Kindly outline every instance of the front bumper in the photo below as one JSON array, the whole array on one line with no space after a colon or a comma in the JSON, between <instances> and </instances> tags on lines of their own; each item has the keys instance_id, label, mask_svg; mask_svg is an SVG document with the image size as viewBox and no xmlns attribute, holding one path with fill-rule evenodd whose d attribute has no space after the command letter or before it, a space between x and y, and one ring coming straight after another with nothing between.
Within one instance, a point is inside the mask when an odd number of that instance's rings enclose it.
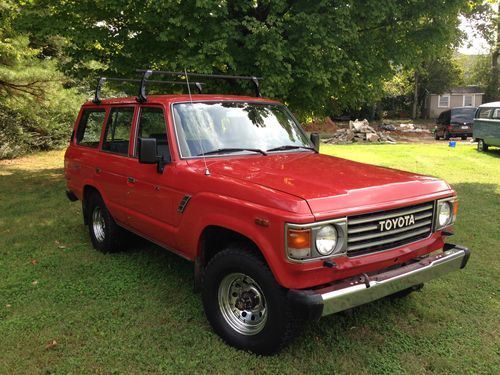
<instances>
[{"instance_id":1,"label":"front bumper","mask_svg":"<svg viewBox=\"0 0 500 375\"><path fill-rule=\"evenodd\" d=\"M289 290L289 299L306 307L311 318L315 319L349 309L384 297L442 276L450 272L464 268L470 256L470 250L459 245L445 244L441 254L420 259L401 267L381 271L377 273L365 274L352 278L344 279L322 288L309 290Z\"/></svg>"}]
</instances>

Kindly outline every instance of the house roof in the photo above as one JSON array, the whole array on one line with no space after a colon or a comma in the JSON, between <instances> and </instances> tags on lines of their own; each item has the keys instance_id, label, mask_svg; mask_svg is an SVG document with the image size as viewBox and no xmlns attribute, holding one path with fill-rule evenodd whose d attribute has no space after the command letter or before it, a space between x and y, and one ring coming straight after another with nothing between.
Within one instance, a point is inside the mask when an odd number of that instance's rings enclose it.
<instances>
[{"instance_id":1,"label":"house roof","mask_svg":"<svg viewBox=\"0 0 500 375\"><path fill-rule=\"evenodd\" d=\"M479 86L458 86L450 89L440 94L436 93L432 93L431 95L437 95L450 94L454 95L469 94L485 94Z\"/></svg>"},{"instance_id":2,"label":"house roof","mask_svg":"<svg viewBox=\"0 0 500 375\"><path fill-rule=\"evenodd\" d=\"M453 94L473 94L475 93L478 94L483 92L479 86L459 86L457 87L451 88L450 91Z\"/></svg>"}]
</instances>

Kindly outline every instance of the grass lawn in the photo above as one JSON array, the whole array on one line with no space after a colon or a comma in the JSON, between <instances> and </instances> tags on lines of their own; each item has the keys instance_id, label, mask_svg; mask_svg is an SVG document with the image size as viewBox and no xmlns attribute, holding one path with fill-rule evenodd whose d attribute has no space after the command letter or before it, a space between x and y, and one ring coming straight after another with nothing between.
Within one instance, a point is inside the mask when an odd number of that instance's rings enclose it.
<instances>
[{"instance_id":1,"label":"grass lawn","mask_svg":"<svg viewBox=\"0 0 500 375\"><path fill-rule=\"evenodd\" d=\"M228 347L212 332L204 316L200 296L192 292L192 264L144 241L139 241L133 249L122 253L106 255L93 251L86 229L82 223L80 203L70 203L64 195L63 152L43 153L17 160L0 162L0 374L21 373L209 373L267 374L350 373L500 373L500 152L477 153L471 145L458 144L456 149L449 149L444 143L428 145L322 146L322 152L351 159L443 177L456 189L460 198L459 218L452 241L470 247L473 252L467 269L429 283L423 291L398 301L383 300L355 309L352 313L332 315L312 325L283 352L273 357L260 357Z\"/></svg>"}]
</instances>

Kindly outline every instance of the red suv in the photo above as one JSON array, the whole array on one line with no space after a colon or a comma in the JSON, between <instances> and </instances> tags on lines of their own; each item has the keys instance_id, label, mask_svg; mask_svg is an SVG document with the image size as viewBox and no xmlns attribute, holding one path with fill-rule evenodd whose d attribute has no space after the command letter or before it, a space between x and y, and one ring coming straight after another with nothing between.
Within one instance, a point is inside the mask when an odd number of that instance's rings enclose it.
<instances>
[{"instance_id":1,"label":"red suv","mask_svg":"<svg viewBox=\"0 0 500 375\"><path fill-rule=\"evenodd\" d=\"M122 250L128 230L194 262L195 285L201 288L204 310L213 328L229 345L263 354L271 354L283 347L304 323L390 295L405 295L421 287L424 282L465 267L469 256L469 249L443 242L455 221L458 206L455 193L445 181L434 178L318 154L319 138L315 133L309 139L287 108L278 102L258 97L215 95L173 95L145 96L143 78L139 98L99 100L99 86L94 101L83 105L76 121L72 138L65 155L65 172L68 198L82 201L84 221L88 226L92 245L99 251Z\"/></svg>"}]
</instances>

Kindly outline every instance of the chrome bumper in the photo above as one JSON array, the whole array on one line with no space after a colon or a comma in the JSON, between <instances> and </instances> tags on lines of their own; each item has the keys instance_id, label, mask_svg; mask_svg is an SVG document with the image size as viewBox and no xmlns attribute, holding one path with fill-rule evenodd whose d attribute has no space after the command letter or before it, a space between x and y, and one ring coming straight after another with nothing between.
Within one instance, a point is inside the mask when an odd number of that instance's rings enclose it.
<instances>
[{"instance_id":1,"label":"chrome bumper","mask_svg":"<svg viewBox=\"0 0 500 375\"><path fill-rule=\"evenodd\" d=\"M332 314L370 302L442 276L450 272L464 268L468 260L470 253L469 249L456 245L446 244L441 254L421 259L405 266L368 275L360 275L356 277L343 280L324 288L304 291L290 291L291 298L296 301L308 305L311 317L316 318Z\"/></svg>"}]
</instances>

